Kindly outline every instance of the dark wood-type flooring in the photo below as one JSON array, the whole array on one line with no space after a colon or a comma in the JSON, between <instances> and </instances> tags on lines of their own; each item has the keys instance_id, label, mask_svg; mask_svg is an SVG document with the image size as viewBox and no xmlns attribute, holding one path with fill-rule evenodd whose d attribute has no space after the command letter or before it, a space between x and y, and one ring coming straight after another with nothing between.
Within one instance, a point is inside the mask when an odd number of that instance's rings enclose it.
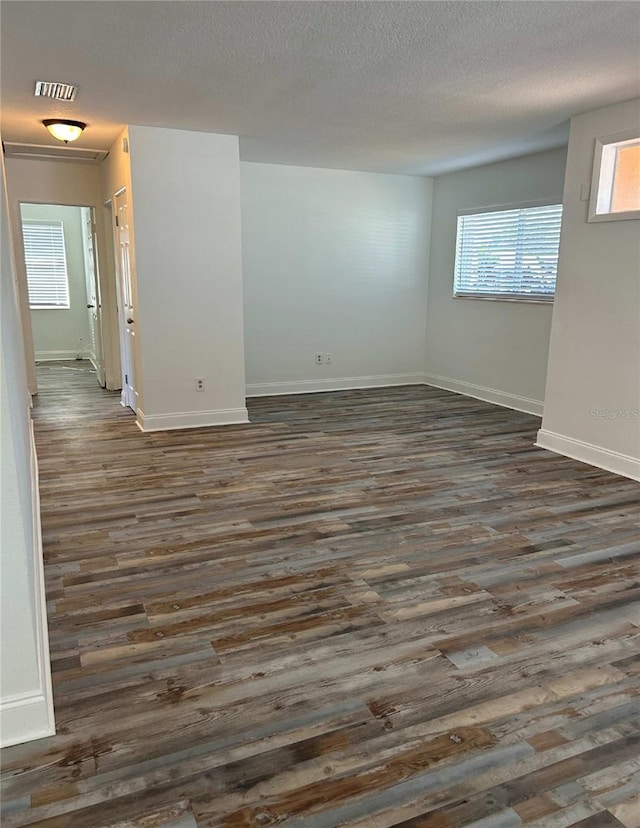
<instances>
[{"instance_id":1,"label":"dark wood-type flooring","mask_svg":"<svg viewBox=\"0 0 640 828\"><path fill-rule=\"evenodd\" d=\"M36 418L57 736L4 751L2 828L33 825L49 828L260 828L277 824L289 828L510 828L514 826L604 828L640 826L640 581L640 485L533 447L538 419L433 388L406 387L251 400L251 425L142 435L116 395L101 391L83 362L41 366Z\"/></svg>"}]
</instances>

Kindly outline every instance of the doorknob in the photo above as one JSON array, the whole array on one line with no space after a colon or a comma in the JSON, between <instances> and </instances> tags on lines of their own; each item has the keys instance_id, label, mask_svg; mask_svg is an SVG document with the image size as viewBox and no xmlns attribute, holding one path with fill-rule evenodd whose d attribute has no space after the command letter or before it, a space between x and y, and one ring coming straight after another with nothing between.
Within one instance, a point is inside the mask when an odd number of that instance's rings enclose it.
<instances>
[{"instance_id":1,"label":"doorknob","mask_svg":"<svg viewBox=\"0 0 640 828\"><path fill-rule=\"evenodd\" d=\"M134 319L132 317L128 317L126 320L127 324L129 324L129 325L134 323Z\"/></svg>"},{"instance_id":2,"label":"doorknob","mask_svg":"<svg viewBox=\"0 0 640 828\"><path fill-rule=\"evenodd\" d=\"M94 304L87 304L87 309L91 309L96 307L95 306Z\"/></svg>"}]
</instances>

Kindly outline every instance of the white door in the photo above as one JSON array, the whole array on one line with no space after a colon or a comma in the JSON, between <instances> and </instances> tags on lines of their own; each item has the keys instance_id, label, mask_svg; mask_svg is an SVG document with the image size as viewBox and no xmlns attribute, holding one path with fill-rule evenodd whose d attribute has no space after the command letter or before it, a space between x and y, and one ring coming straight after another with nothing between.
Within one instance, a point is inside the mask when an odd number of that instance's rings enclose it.
<instances>
[{"instance_id":1,"label":"white door","mask_svg":"<svg viewBox=\"0 0 640 828\"><path fill-rule=\"evenodd\" d=\"M82 207L83 235L87 306L90 337L90 352L99 383L103 388L106 384L101 331L101 308L96 251L97 247L95 214L94 208Z\"/></svg>"},{"instance_id":2,"label":"white door","mask_svg":"<svg viewBox=\"0 0 640 828\"><path fill-rule=\"evenodd\" d=\"M121 337L122 367L122 403L136 412L137 402L135 375L135 339L136 335L134 297L132 279L128 201L127 192L123 191L115 197L115 232L119 295L118 314Z\"/></svg>"}]
</instances>

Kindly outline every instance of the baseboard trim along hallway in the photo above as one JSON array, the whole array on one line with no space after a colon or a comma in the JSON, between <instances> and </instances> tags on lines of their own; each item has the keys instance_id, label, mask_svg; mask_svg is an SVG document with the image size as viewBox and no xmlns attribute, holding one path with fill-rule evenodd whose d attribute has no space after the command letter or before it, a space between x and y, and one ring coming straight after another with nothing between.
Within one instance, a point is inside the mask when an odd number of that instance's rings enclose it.
<instances>
[{"instance_id":1,"label":"baseboard trim along hallway","mask_svg":"<svg viewBox=\"0 0 640 828\"><path fill-rule=\"evenodd\" d=\"M137 412L137 424L141 431L148 432L209 427L224 425L249 423L247 408L235 408L233 409L223 409L208 411L178 412L153 415L147 415L139 408Z\"/></svg>"}]
</instances>

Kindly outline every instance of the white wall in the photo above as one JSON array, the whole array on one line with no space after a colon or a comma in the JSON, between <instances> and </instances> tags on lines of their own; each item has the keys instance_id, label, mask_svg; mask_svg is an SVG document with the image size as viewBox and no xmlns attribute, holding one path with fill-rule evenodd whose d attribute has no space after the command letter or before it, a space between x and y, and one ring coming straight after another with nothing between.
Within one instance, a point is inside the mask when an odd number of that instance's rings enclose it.
<instances>
[{"instance_id":1,"label":"white wall","mask_svg":"<svg viewBox=\"0 0 640 828\"><path fill-rule=\"evenodd\" d=\"M424 311L426 292L432 183L429 179L334 170L251 163L241 163L242 215L247 395L422 382L425 328ZM315 365L315 352L331 353L331 364Z\"/></svg>"},{"instance_id":2,"label":"white wall","mask_svg":"<svg viewBox=\"0 0 640 828\"><path fill-rule=\"evenodd\" d=\"M56 205L22 204L21 213L23 221L43 221L62 222L63 226L69 290L70 308L31 309L31 322L33 341L36 359L74 359L77 355L88 356L91 344L88 315L83 240L83 232L81 208Z\"/></svg>"},{"instance_id":3,"label":"white wall","mask_svg":"<svg viewBox=\"0 0 640 828\"><path fill-rule=\"evenodd\" d=\"M101 163L99 169L103 203L111 199L123 188L130 188L131 184L130 161L130 155L127 148L129 139L128 128L125 128L111 147L107 156Z\"/></svg>"},{"instance_id":4,"label":"white wall","mask_svg":"<svg viewBox=\"0 0 640 828\"><path fill-rule=\"evenodd\" d=\"M0 650L2 661L0 673L0 744L5 746L52 734L54 726L44 592L36 458L31 424L27 375L6 195L3 159L0 163L1 218L0 375L0 454L1 458L0 539Z\"/></svg>"},{"instance_id":5,"label":"white wall","mask_svg":"<svg viewBox=\"0 0 640 828\"><path fill-rule=\"evenodd\" d=\"M112 271L107 267L112 239L100 220L104 211L101 187L99 165L84 162L8 158L6 162L6 172L12 231L20 295L30 391L34 394L37 390L35 375L33 348L20 220L20 202L47 204L74 205L95 207L98 220L98 255L101 300L102 327L104 335L104 359L107 387L111 389L120 388L120 363L118 339L115 282Z\"/></svg>"},{"instance_id":6,"label":"white wall","mask_svg":"<svg viewBox=\"0 0 640 828\"><path fill-rule=\"evenodd\" d=\"M136 126L129 126L129 136L138 304L137 335L140 349L141 395L138 423L145 430L211 425L247 421L244 373L239 148L236 136ZM205 391L195 391L196 377L205 379Z\"/></svg>"},{"instance_id":7,"label":"white wall","mask_svg":"<svg viewBox=\"0 0 640 828\"><path fill-rule=\"evenodd\" d=\"M552 310L551 305L529 303L453 298L457 213L462 210L546 199L560 203L562 199L566 150L560 149L444 175L435 179L427 312L426 382L536 414L542 414Z\"/></svg>"},{"instance_id":8,"label":"white wall","mask_svg":"<svg viewBox=\"0 0 640 828\"><path fill-rule=\"evenodd\" d=\"M584 114L572 119L567 164L557 292L554 309L543 427L538 438L538 445L640 480L640 220L631 220L587 223L588 202L581 199L581 189L590 185L594 157L595 139L631 129L640 134L640 99Z\"/></svg>"}]
</instances>

